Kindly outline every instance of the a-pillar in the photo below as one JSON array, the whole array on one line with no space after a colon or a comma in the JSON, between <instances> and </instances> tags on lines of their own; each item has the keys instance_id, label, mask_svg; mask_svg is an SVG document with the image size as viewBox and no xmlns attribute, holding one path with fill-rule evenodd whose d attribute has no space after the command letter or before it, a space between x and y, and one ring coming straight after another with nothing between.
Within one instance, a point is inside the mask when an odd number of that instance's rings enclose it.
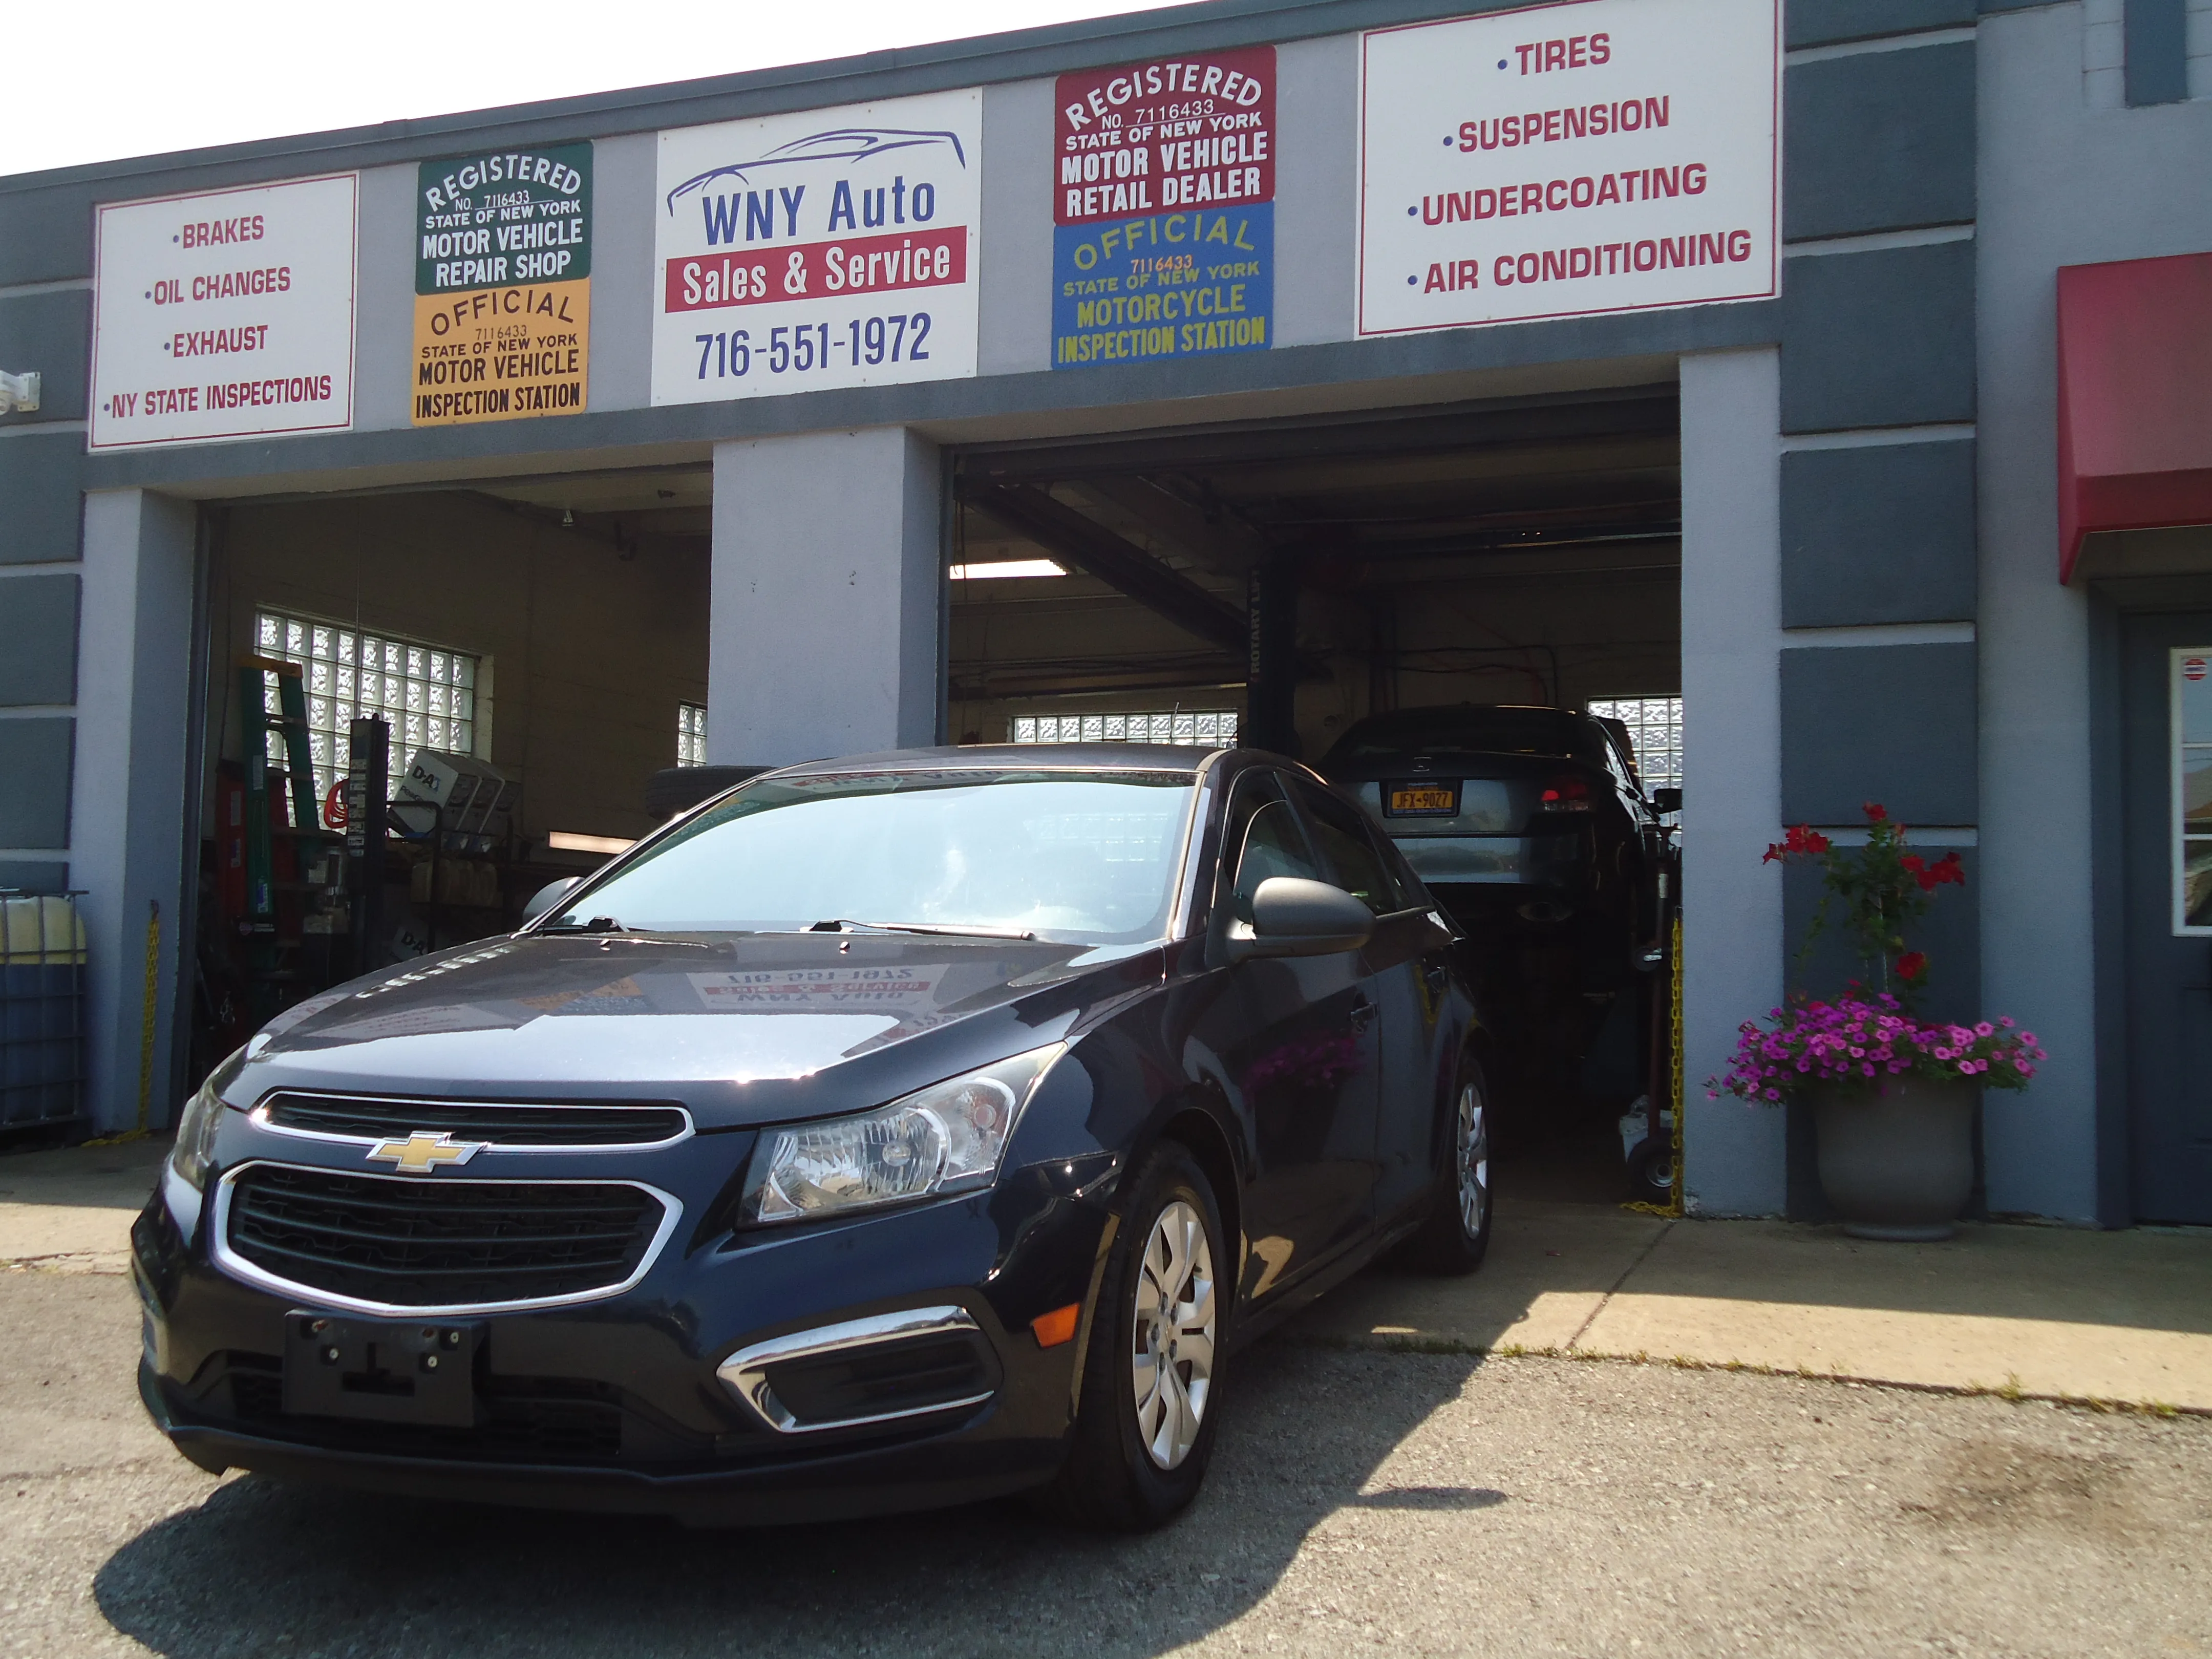
<instances>
[{"instance_id":1,"label":"a-pillar","mask_svg":"<svg viewBox=\"0 0 2212 1659\"><path fill-rule=\"evenodd\" d=\"M1685 1192L1694 1210L1709 1215L1782 1213L1787 1196L1786 1121L1779 1108L1752 1108L1728 1095L1708 1101L1704 1079L1723 1070L1741 1023L1778 1005L1784 991L1784 893L1779 867L1762 863L1762 853L1778 836L1781 789L1780 405L1778 353L1771 349L1690 356L1680 362L1682 500L1683 806Z\"/></svg>"},{"instance_id":2,"label":"a-pillar","mask_svg":"<svg viewBox=\"0 0 2212 1659\"><path fill-rule=\"evenodd\" d=\"M103 1131L172 1122L178 1103L171 1098L185 906L196 901L197 872L185 863L195 579L196 510L190 505L141 490L90 492L83 506L83 587L70 823L70 881L78 889L88 931L88 1114Z\"/></svg>"},{"instance_id":3,"label":"a-pillar","mask_svg":"<svg viewBox=\"0 0 2212 1659\"><path fill-rule=\"evenodd\" d=\"M943 682L941 658L943 482L938 449L901 428L813 433L722 443L714 451L708 694L708 759L717 764L773 764L929 744L939 740Z\"/></svg>"}]
</instances>

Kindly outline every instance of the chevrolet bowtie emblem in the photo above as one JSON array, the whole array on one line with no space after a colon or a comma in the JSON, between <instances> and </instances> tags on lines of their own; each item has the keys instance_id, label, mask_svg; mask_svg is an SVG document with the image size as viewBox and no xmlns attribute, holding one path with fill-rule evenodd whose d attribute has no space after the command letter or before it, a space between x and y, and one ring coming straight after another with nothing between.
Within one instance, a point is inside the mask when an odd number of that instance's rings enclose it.
<instances>
[{"instance_id":1,"label":"chevrolet bowtie emblem","mask_svg":"<svg viewBox=\"0 0 2212 1659\"><path fill-rule=\"evenodd\" d=\"M391 1139L380 1144L367 1155L369 1160L394 1163L401 1172L412 1175L430 1175L443 1164L465 1163L488 1143L455 1142L450 1133L416 1130L404 1139Z\"/></svg>"}]
</instances>

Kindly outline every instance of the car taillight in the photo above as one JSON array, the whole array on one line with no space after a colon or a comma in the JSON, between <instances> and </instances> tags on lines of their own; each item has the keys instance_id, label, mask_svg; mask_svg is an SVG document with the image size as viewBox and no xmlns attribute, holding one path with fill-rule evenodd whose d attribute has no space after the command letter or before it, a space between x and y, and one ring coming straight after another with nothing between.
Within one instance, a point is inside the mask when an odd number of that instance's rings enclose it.
<instances>
[{"instance_id":1,"label":"car taillight","mask_svg":"<svg viewBox=\"0 0 2212 1659\"><path fill-rule=\"evenodd\" d=\"M1588 782L1578 775L1566 775L1549 780L1540 796L1538 811L1544 812L1564 812L1587 811L1590 810L1590 793Z\"/></svg>"}]
</instances>

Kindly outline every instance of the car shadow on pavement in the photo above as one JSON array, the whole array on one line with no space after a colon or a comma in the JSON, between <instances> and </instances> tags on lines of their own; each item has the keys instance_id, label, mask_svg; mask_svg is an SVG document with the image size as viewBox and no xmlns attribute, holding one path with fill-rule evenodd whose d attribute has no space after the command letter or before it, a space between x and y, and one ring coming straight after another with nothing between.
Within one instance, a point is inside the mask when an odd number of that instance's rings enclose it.
<instances>
[{"instance_id":1,"label":"car shadow on pavement","mask_svg":"<svg viewBox=\"0 0 2212 1659\"><path fill-rule=\"evenodd\" d=\"M94 1595L112 1627L160 1653L191 1659L283 1651L408 1655L510 1652L536 1656L751 1652L1133 1656L1163 1653L1233 1623L1273 1588L1315 1527L1341 1508L1476 1510L1510 1501L1499 1490L1393 1480L1390 1455L1431 1413L1457 1399L1479 1362L1472 1357L1414 1365L1278 1339L1243 1353L1206 1492L1191 1511L1158 1533L1136 1537L1085 1534L1042 1522L1017 1501L890 1519L719 1532L692 1532L661 1521L428 1504L239 1477L122 1546L94 1574Z\"/></svg>"}]
</instances>

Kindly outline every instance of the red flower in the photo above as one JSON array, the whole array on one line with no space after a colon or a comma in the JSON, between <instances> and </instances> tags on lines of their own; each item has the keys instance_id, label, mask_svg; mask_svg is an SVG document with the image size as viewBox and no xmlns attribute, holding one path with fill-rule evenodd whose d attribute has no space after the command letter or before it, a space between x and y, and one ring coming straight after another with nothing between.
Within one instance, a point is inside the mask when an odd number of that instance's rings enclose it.
<instances>
[{"instance_id":1,"label":"red flower","mask_svg":"<svg viewBox=\"0 0 2212 1659\"><path fill-rule=\"evenodd\" d=\"M1929 867L1927 873L1931 885L1948 883L1964 886L1965 879L1959 854L1954 849Z\"/></svg>"},{"instance_id":2,"label":"red flower","mask_svg":"<svg viewBox=\"0 0 2212 1659\"><path fill-rule=\"evenodd\" d=\"M1800 824L1788 828L1784 842L1771 844L1762 858L1763 862L1780 861L1792 856L1818 856L1827 852L1832 844L1829 838L1807 825Z\"/></svg>"},{"instance_id":3,"label":"red flower","mask_svg":"<svg viewBox=\"0 0 2212 1659\"><path fill-rule=\"evenodd\" d=\"M1887 817L1886 809L1881 804L1875 802L1863 803L1863 811L1870 823L1886 822Z\"/></svg>"},{"instance_id":4,"label":"red flower","mask_svg":"<svg viewBox=\"0 0 2212 1659\"><path fill-rule=\"evenodd\" d=\"M1923 952L1914 951L1903 953L1897 958L1896 966L1900 978L1909 984L1917 982L1925 977L1928 966L1927 957Z\"/></svg>"}]
</instances>

